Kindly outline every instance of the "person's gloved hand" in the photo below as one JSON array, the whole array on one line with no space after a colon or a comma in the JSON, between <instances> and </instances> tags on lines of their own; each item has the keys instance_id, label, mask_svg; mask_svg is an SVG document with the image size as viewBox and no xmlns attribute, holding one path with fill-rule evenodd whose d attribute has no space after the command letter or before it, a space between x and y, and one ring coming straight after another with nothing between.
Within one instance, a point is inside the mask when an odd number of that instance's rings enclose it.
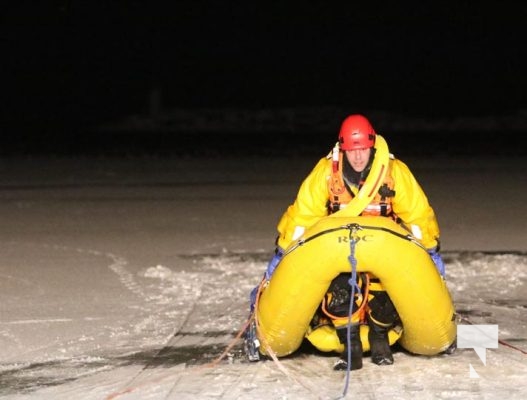
<instances>
[{"instance_id":1,"label":"person's gloved hand","mask_svg":"<svg viewBox=\"0 0 527 400\"><path fill-rule=\"evenodd\" d=\"M274 271L280 262L284 254L284 250L281 247L277 246L275 250L275 254L269 262L265 274L265 279L268 280L270 279Z\"/></svg>"},{"instance_id":2,"label":"person's gloved hand","mask_svg":"<svg viewBox=\"0 0 527 400\"><path fill-rule=\"evenodd\" d=\"M443 278L445 277L446 271L444 263L440 254L437 250L437 248L433 248L435 249L429 249L428 252L430 255L437 269Z\"/></svg>"}]
</instances>

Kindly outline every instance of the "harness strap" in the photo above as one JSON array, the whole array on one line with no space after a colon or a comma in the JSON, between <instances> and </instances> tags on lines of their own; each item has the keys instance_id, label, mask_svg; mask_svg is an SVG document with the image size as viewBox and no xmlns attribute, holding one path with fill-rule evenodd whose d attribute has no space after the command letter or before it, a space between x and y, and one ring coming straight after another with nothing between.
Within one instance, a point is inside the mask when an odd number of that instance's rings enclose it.
<instances>
[{"instance_id":1,"label":"harness strap","mask_svg":"<svg viewBox=\"0 0 527 400\"><path fill-rule=\"evenodd\" d=\"M387 143L381 135L377 135L375 145L376 155L369 174L364 184L349 203L342 209L330 215L338 217L343 216L358 216L374 198L383 182L389 168L389 163L390 157Z\"/></svg>"},{"instance_id":2,"label":"harness strap","mask_svg":"<svg viewBox=\"0 0 527 400\"><path fill-rule=\"evenodd\" d=\"M354 285L357 291L358 300L356 303L358 307L351 317L352 321L357 321L361 322L364 321L367 309L367 305L369 298L370 284L371 280L369 274L365 273L360 273L361 282L361 286L356 281ZM335 315L328 310L327 307L331 302L332 298L332 293L327 293L322 300L321 307L322 312L332 320L335 325L344 326L348 324L349 316L339 316ZM348 284L352 285L351 281L354 278L349 278ZM360 288L362 285L363 289Z\"/></svg>"}]
</instances>

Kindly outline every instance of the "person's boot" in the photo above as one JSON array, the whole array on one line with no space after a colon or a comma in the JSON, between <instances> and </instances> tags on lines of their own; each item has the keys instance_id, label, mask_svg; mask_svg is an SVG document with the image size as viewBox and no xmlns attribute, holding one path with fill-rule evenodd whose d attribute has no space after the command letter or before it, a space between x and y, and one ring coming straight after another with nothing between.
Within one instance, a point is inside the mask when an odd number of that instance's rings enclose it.
<instances>
[{"instance_id":1,"label":"person's boot","mask_svg":"<svg viewBox=\"0 0 527 400\"><path fill-rule=\"evenodd\" d=\"M335 370L348 370L348 351L350 354L351 365L349 365L349 370L354 370L361 369L363 365L363 349L359 331L359 324L354 324L350 326L350 347L348 347L347 338L347 325L339 327L336 330L340 343L344 344L345 349L340 358L335 364L333 368Z\"/></svg>"},{"instance_id":2,"label":"person's boot","mask_svg":"<svg viewBox=\"0 0 527 400\"><path fill-rule=\"evenodd\" d=\"M367 318L369 329L368 337L370 348L372 362L378 365L390 365L394 363L393 357L389 343L388 332L391 326L383 326L377 323L369 316Z\"/></svg>"}]
</instances>

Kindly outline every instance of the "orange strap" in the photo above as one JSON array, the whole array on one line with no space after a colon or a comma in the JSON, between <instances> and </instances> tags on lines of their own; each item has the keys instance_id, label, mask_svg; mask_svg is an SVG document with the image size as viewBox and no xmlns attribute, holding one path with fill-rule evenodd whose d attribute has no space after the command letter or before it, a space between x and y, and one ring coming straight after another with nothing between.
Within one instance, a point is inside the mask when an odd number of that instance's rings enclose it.
<instances>
[{"instance_id":1,"label":"orange strap","mask_svg":"<svg viewBox=\"0 0 527 400\"><path fill-rule=\"evenodd\" d=\"M362 300L358 308L351 316L352 321L354 317L358 317L358 320L362 322L365 318L366 307L368 303L369 291L369 287L370 279L369 274L361 274L361 276L365 276L365 281L362 286L364 287L362 295ZM341 320L345 319L348 320L349 316L343 317L334 315L328 311L326 304L329 296L329 301L331 294L327 294L322 301L321 308L324 313L333 320Z\"/></svg>"}]
</instances>

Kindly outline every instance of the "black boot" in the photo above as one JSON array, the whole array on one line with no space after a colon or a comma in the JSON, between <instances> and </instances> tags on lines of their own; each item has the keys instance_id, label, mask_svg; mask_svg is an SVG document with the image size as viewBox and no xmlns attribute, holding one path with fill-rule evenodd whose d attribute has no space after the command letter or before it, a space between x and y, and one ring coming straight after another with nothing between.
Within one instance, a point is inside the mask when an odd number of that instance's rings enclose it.
<instances>
[{"instance_id":1,"label":"black boot","mask_svg":"<svg viewBox=\"0 0 527 400\"><path fill-rule=\"evenodd\" d=\"M349 348L351 364L349 367L350 370L354 370L361 369L363 365L363 349L359 331L359 324L354 324L350 326L350 346L348 349L347 340L347 326L338 327L336 330L340 343L344 343L345 349L340 358L334 365L334 370L348 370L348 350Z\"/></svg>"},{"instance_id":2,"label":"black boot","mask_svg":"<svg viewBox=\"0 0 527 400\"><path fill-rule=\"evenodd\" d=\"M369 328L368 338L369 342L372 362L378 365L390 365L394 363L393 355L392 354L389 343L388 334L390 327L378 325L369 315L367 319Z\"/></svg>"}]
</instances>

